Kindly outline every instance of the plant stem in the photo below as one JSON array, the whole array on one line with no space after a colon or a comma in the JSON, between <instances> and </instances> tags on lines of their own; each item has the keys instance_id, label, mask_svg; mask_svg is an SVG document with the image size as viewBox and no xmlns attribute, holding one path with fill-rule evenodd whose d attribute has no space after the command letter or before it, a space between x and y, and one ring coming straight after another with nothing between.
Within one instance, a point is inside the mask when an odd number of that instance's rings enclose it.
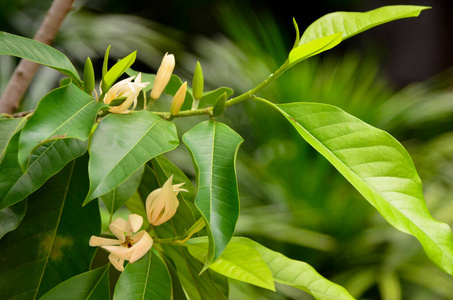
<instances>
[{"instance_id":1,"label":"plant stem","mask_svg":"<svg viewBox=\"0 0 453 300\"><path fill-rule=\"evenodd\" d=\"M227 107L244 101L250 99L254 98L256 93L257 93L266 87L275 80L288 69L288 61L285 62L276 72L272 74L260 84L247 92L240 95L229 100L225 103L225 107ZM172 120L173 118L193 116L200 115L206 115L211 116L212 114L213 107L204 108L193 110L187 110L179 112L177 115L172 115L168 112L152 112L166 120Z\"/></svg>"}]
</instances>

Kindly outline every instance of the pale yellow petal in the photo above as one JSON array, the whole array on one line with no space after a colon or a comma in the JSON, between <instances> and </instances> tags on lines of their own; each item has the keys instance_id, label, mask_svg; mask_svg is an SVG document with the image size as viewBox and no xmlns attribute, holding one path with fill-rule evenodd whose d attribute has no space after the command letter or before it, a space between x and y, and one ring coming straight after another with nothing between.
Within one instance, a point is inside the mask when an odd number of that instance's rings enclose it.
<instances>
[{"instance_id":1,"label":"pale yellow petal","mask_svg":"<svg viewBox=\"0 0 453 300\"><path fill-rule=\"evenodd\" d=\"M117 256L126 260L130 260L130 258L132 254L132 248L129 248L121 246L103 246L101 247L108 251Z\"/></svg>"},{"instance_id":2,"label":"pale yellow petal","mask_svg":"<svg viewBox=\"0 0 453 300\"><path fill-rule=\"evenodd\" d=\"M114 235L122 242L126 241L125 240L125 235L132 233L132 229L128 221L124 220L123 218L119 217L114 220L109 226L109 228Z\"/></svg>"},{"instance_id":3,"label":"pale yellow petal","mask_svg":"<svg viewBox=\"0 0 453 300\"><path fill-rule=\"evenodd\" d=\"M131 214L128 216L128 220L133 232L137 232L141 227L143 223L143 217L137 214Z\"/></svg>"},{"instance_id":4,"label":"pale yellow petal","mask_svg":"<svg viewBox=\"0 0 453 300\"><path fill-rule=\"evenodd\" d=\"M143 230L135 235L134 234L134 239L139 239L130 249L132 250L132 254L129 260L130 264L136 261L145 255L151 248L153 244L153 241L149 234L144 230Z\"/></svg>"},{"instance_id":5,"label":"pale yellow petal","mask_svg":"<svg viewBox=\"0 0 453 300\"><path fill-rule=\"evenodd\" d=\"M120 245L121 242L119 240L115 239L104 238L95 236L91 236L89 243L89 245L93 247L98 246L105 246L116 245Z\"/></svg>"},{"instance_id":6,"label":"pale yellow petal","mask_svg":"<svg viewBox=\"0 0 453 300\"><path fill-rule=\"evenodd\" d=\"M111 254L108 256L109 260L116 269L121 272L124 271L124 259L117 256L113 254Z\"/></svg>"}]
</instances>

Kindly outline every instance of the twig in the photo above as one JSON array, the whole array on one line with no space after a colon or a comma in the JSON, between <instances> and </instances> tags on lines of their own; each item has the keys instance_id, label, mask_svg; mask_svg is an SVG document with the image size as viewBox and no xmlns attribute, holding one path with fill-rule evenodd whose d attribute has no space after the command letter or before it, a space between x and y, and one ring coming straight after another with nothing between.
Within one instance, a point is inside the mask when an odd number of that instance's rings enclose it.
<instances>
[{"instance_id":1,"label":"twig","mask_svg":"<svg viewBox=\"0 0 453 300\"><path fill-rule=\"evenodd\" d=\"M36 63L23 59L22 59L16 68L8 84L4 93L0 99L0 113L5 113L12 114L19 106L20 102L34 75L40 65ZM74 0L54 0L46 15L44 20L34 37L34 40L50 45L53 41L64 19L71 9Z\"/></svg>"}]
</instances>

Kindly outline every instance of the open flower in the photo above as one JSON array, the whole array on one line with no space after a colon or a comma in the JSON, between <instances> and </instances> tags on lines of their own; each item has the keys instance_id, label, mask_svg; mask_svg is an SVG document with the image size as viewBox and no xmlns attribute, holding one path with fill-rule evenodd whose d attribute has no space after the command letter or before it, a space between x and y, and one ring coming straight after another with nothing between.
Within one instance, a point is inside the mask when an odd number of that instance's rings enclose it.
<instances>
[{"instance_id":1,"label":"open flower","mask_svg":"<svg viewBox=\"0 0 453 300\"><path fill-rule=\"evenodd\" d=\"M183 183L172 185L173 174L171 175L161 188L155 190L149 194L146 200L146 211L149 223L155 226L158 226L172 218L176 212L179 202L177 198L177 194L181 191L187 192L187 190L179 188L185 183Z\"/></svg>"},{"instance_id":2,"label":"open flower","mask_svg":"<svg viewBox=\"0 0 453 300\"><path fill-rule=\"evenodd\" d=\"M150 82L141 82L141 72L136 77L134 76L125 79L118 82L111 87L106 94L103 100L104 103L109 104L115 99L121 97L127 98L119 105L111 107L109 110L112 113L128 113L133 110L134 110L137 104L137 99L139 94L141 90L147 86ZM131 106L132 104L132 109L128 110ZM132 83L132 81L135 77L135 79Z\"/></svg>"},{"instance_id":3,"label":"open flower","mask_svg":"<svg viewBox=\"0 0 453 300\"><path fill-rule=\"evenodd\" d=\"M173 54L166 53L164 56L160 66L158 70L154 81L154 85L150 95L153 100L158 99L167 85L170 79L175 66L175 59Z\"/></svg>"},{"instance_id":4,"label":"open flower","mask_svg":"<svg viewBox=\"0 0 453 300\"><path fill-rule=\"evenodd\" d=\"M110 231L118 238L116 239L112 239L93 236L90 238L89 245L94 247L96 246L100 246L110 252L109 259L112 264L117 270L122 271L124 270L124 261L127 260L132 263L144 256L151 248L153 244L153 241L149 234L144 230L136 233L141 227L143 223L143 219L140 215L134 214L129 215L128 222L122 218L116 218L109 226Z\"/></svg>"}]
</instances>

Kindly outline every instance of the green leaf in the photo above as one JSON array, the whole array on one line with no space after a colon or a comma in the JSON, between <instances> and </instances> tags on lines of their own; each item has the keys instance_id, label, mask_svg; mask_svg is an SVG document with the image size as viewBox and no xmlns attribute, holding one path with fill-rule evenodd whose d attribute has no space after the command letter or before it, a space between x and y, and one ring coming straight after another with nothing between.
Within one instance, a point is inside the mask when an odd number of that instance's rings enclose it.
<instances>
[{"instance_id":1,"label":"green leaf","mask_svg":"<svg viewBox=\"0 0 453 300\"><path fill-rule=\"evenodd\" d=\"M342 36L341 32L339 33L335 33L331 35L321 37L292 49L289 54L288 60L289 66L291 66L301 61L325 51L329 50L339 44L342 40Z\"/></svg>"},{"instance_id":2,"label":"green leaf","mask_svg":"<svg viewBox=\"0 0 453 300\"><path fill-rule=\"evenodd\" d=\"M124 114L111 114L104 118L97 128L93 135L90 146L90 162L89 166L90 182L90 190L85 202L85 204L93 199L103 195L111 191L122 183L148 161L158 155L174 149L179 143L174 123L162 120L161 118L148 111L141 111L136 113Z\"/></svg>"},{"instance_id":3,"label":"green leaf","mask_svg":"<svg viewBox=\"0 0 453 300\"><path fill-rule=\"evenodd\" d=\"M126 300L141 299L151 299L155 300L164 299L172 299L172 284L170 274L164 262L156 250L153 248L147 254L137 261L131 264L129 263L121 275L116 285L113 299Z\"/></svg>"},{"instance_id":4,"label":"green leaf","mask_svg":"<svg viewBox=\"0 0 453 300\"><path fill-rule=\"evenodd\" d=\"M200 100L199 107L200 108L201 108L214 105L217 99L225 93L227 98L231 96L233 93L233 89L226 87L220 87L215 90L207 92L204 93Z\"/></svg>"},{"instance_id":5,"label":"green leaf","mask_svg":"<svg viewBox=\"0 0 453 300\"><path fill-rule=\"evenodd\" d=\"M27 213L18 228L4 236L0 241L2 262L0 266L0 299L14 298L29 299L36 299L63 281L75 275L89 270L92 258L96 249L88 245L91 235L98 235L100 231L100 223L99 208L97 203L93 203L85 207L81 205L88 189L88 182L87 171L88 157L86 155L71 162L57 174L47 181L45 185L28 198L27 205Z\"/></svg>"},{"instance_id":6,"label":"green leaf","mask_svg":"<svg viewBox=\"0 0 453 300\"><path fill-rule=\"evenodd\" d=\"M244 244L234 243L229 243L225 250L219 258L208 267L216 272L228 277L274 291L275 289L272 273L270 271L266 263L262 258L259 252L252 247ZM206 261L208 253L208 240L204 237L200 238L192 239L187 242L190 243L188 250L190 254L195 257L203 263Z\"/></svg>"},{"instance_id":7,"label":"green leaf","mask_svg":"<svg viewBox=\"0 0 453 300\"><path fill-rule=\"evenodd\" d=\"M132 53L120 60L107 71L102 77L102 91L105 92L111 87L120 76L126 72L130 66L134 63L136 59L136 55L137 51L132 52ZM109 47L106 53L108 58L108 54L110 47Z\"/></svg>"},{"instance_id":8,"label":"green leaf","mask_svg":"<svg viewBox=\"0 0 453 300\"><path fill-rule=\"evenodd\" d=\"M26 123L23 128L19 141L19 162L24 170L28 163L29 156L38 145L52 140L64 138L75 138L84 141L88 139L95 121L98 111L103 107L108 107L107 105L97 102L90 96L72 84L55 89L49 93L41 100L32 116Z\"/></svg>"},{"instance_id":9,"label":"green leaf","mask_svg":"<svg viewBox=\"0 0 453 300\"><path fill-rule=\"evenodd\" d=\"M234 237L231 242L231 244L242 244L253 248L259 252L263 259L267 264L273 276L275 282L294 287L302 290L312 295L317 300L353 300L354 298L342 287L330 281L322 276L311 266L304 262L290 259L282 254L269 249L249 239L241 237Z\"/></svg>"},{"instance_id":10,"label":"green leaf","mask_svg":"<svg viewBox=\"0 0 453 300\"><path fill-rule=\"evenodd\" d=\"M410 156L401 144L386 132L371 126L334 106L315 103L296 103L277 105L263 100L283 114L303 138L327 159L381 214L391 225L401 231L415 236L420 242L429 258L446 272L453 274L453 242L451 229L448 225L437 221L430 215L424 199L422 183L418 175L413 162Z\"/></svg>"},{"instance_id":11,"label":"green leaf","mask_svg":"<svg viewBox=\"0 0 453 300\"><path fill-rule=\"evenodd\" d=\"M223 123L212 121L206 121L194 127L183 136L183 140L191 152L197 174L198 192L195 203L203 215L205 221L209 226L210 247L208 258L205 263L205 269L216 259L221 255L233 235L236 224L239 214L239 200L235 167L236 157L239 146L243 140L239 135Z\"/></svg>"},{"instance_id":12,"label":"green leaf","mask_svg":"<svg viewBox=\"0 0 453 300\"><path fill-rule=\"evenodd\" d=\"M183 247L162 244L163 251L174 263L174 267L182 287L188 299L194 299L198 300L209 299L227 300L219 289L213 279L207 271L200 274L203 267L201 263L189 254L187 250ZM182 191L178 194L179 204L175 216L165 223L153 228L158 238L170 238L184 234L195 222L194 214L184 198L188 194ZM159 156L160 159L154 159L146 164L145 170L139 190L141 196L144 200L151 191L162 186L171 174L175 174L175 182L183 182L176 178L176 174L180 172L174 172L174 165L169 169L165 168L169 165L166 161L162 162L162 157ZM187 183L183 188L187 188Z\"/></svg>"},{"instance_id":13,"label":"green leaf","mask_svg":"<svg viewBox=\"0 0 453 300\"><path fill-rule=\"evenodd\" d=\"M8 55L22 58L53 68L74 79L77 85L81 86L81 80L75 68L69 59L64 54L52 47L43 43L27 38L3 32L0 32L0 55Z\"/></svg>"},{"instance_id":14,"label":"green leaf","mask_svg":"<svg viewBox=\"0 0 453 300\"><path fill-rule=\"evenodd\" d=\"M128 201L134 194L139 186L144 169L143 165L134 173L124 181L124 182L108 193L100 197L110 214L111 216Z\"/></svg>"},{"instance_id":15,"label":"green leaf","mask_svg":"<svg viewBox=\"0 0 453 300\"><path fill-rule=\"evenodd\" d=\"M17 228L25 215L26 207L26 201L24 200L4 209L0 210L0 239L7 233Z\"/></svg>"},{"instance_id":16,"label":"green leaf","mask_svg":"<svg viewBox=\"0 0 453 300\"><path fill-rule=\"evenodd\" d=\"M58 172L70 161L84 154L87 148L87 142L74 139L65 139L55 140L40 146L34 152L27 170L24 174L18 162L18 145L20 132L17 132L13 137L7 147L4 158L0 165L0 210L20 201L35 191L40 187L51 177Z\"/></svg>"},{"instance_id":17,"label":"green leaf","mask_svg":"<svg viewBox=\"0 0 453 300\"><path fill-rule=\"evenodd\" d=\"M14 134L19 130L20 130L23 125L27 119L27 118L23 117L25 118L4 118L0 119L0 163L2 160L9 142Z\"/></svg>"},{"instance_id":18,"label":"green leaf","mask_svg":"<svg viewBox=\"0 0 453 300\"><path fill-rule=\"evenodd\" d=\"M336 12L325 15L311 24L304 32L300 40L299 45L305 44L314 40L330 35L341 32L343 33L342 39L344 40L355 35L379 25L398 19L413 17L418 17L421 11L431 8L424 6L396 5L394 6L386 6L362 13L360 12Z\"/></svg>"},{"instance_id":19,"label":"green leaf","mask_svg":"<svg viewBox=\"0 0 453 300\"><path fill-rule=\"evenodd\" d=\"M42 296L39 300L51 300L55 299L76 300L82 299L89 300L110 300L109 291L109 263L107 265L75 276L61 283Z\"/></svg>"}]
</instances>

